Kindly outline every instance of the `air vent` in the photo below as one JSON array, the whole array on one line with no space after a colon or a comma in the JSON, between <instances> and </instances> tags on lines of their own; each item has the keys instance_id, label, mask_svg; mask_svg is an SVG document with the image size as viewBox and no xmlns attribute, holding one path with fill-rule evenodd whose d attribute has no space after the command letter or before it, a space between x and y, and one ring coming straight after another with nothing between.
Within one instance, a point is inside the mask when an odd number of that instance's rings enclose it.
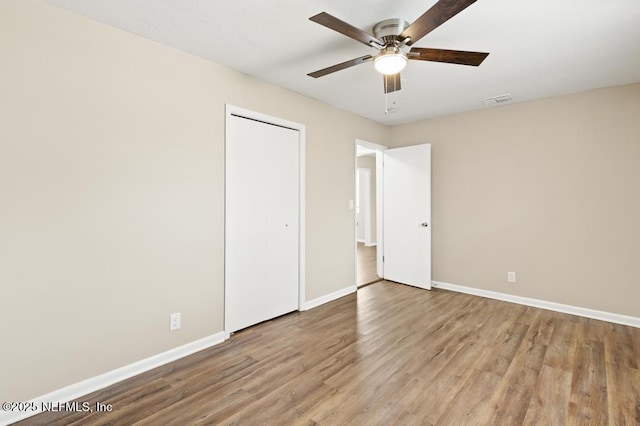
<instances>
[{"instance_id":1,"label":"air vent","mask_svg":"<svg viewBox=\"0 0 640 426\"><path fill-rule=\"evenodd\" d=\"M504 94L506 95L501 95L490 98L485 99L482 101L485 106L489 106L506 103L512 101L511 95L509 94Z\"/></svg>"}]
</instances>

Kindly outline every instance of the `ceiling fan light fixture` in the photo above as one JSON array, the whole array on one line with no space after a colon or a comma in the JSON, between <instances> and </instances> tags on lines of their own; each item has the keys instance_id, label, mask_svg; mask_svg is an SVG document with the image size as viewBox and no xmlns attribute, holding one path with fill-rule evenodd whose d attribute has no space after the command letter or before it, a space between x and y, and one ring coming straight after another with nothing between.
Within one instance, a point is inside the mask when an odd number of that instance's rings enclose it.
<instances>
[{"instance_id":1,"label":"ceiling fan light fixture","mask_svg":"<svg viewBox=\"0 0 640 426\"><path fill-rule=\"evenodd\" d=\"M405 54L401 52L394 52L390 53L382 53L374 58L374 66L377 71L385 75L393 75L398 73L402 71L405 67L407 63L407 58Z\"/></svg>"}]
</instances>

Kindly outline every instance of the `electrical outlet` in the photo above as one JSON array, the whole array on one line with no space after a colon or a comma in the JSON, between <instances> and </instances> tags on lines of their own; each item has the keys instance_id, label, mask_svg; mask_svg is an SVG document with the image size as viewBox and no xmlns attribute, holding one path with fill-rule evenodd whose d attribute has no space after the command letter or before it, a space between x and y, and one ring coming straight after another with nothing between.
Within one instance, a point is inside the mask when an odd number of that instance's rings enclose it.
<instances>
[{"instance_id":1,"label":"electrical outlet","mask_svg":"<svg viewBox=\"0 0 640 426\"><path fill-rule=\"evenodd\" d=\"M516 283L516 272L508 272L507 275L507 279L509 283Z\"/></svg>"},{"instance_id":2,"label":"electrical outlet","mask_svg":"<svg viewBox=\"0 0 640 426\"><path fill-rule=\"evenodd\" d=\"M181 313L175 313L170 315L170 331L174 331L180 329L181 325Z\"/></svg>"}]
</instances>

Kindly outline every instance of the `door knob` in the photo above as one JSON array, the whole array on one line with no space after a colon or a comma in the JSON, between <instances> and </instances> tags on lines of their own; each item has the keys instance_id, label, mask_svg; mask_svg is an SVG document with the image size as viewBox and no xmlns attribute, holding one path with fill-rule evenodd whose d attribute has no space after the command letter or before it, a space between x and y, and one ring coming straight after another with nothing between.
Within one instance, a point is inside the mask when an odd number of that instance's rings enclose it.
<instances>
[{"instance_id":1,"label":"door knob","mask_svg":"<svg viewBox=\"0 0 640 426\"><path fill-rule=\"evenodd\" d=\"M428 223L426 222L424 222L420 224L422 225L420 226L424 227L428 227Z\"/></svg>"}]
</instances>

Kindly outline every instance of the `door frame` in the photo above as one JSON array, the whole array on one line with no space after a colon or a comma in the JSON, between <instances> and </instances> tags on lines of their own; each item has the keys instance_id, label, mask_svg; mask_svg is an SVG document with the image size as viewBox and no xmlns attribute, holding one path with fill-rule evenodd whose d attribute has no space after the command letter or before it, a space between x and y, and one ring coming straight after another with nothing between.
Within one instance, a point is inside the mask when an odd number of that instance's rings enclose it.
<instances>
[{"instance_id":1,"label":"door frame","mask_svg":"<svg viewBox=\"0 0 640 426\"><path fill-rule=\"evenodd\" d=\"M305 251L306 243L305 203L306 187L306 168L305 163L306 153L306 140L305 125L232 105L225 103L225 162L226 160L226 148L228 123L231 116L237 116L271 125L287 128L298 131L299 138L298 153L298 186L299 190L298 199L298 222L299 226L298 235L298 311L304 310L305 302L305 296L306 256ZM227 315L226 284L226 271L225 269L224 286L224 327L223 325L225 340L231 336L227 329L228 320ZM226 237L226 216L225 218L225 239ZM226 244L225 246L225 257L226 255Z\"/></svg>"},{"instance_id":2,"label":"door frame","mask_svg":"<svg viewBox=\"0 0 640 426\"><path fill-rule=\"evenodd\" d=\"M384 251L383 228L383 152L389 147L359 139L355 139L354 146L354 163L356 171L357 169L357 146L361 146L375 151L376 155L376 272L379 277L384 277L384 272L383 255ZM357 231L355 224L357 219L355 209L354 210L354 242L357 241ZM357 245L354 243L354 261L357 262ZM354 279L354 285L357 285L357 268L355 268ZM354 195L355 193L355 175L354 173Z\"/></svg>"}]
</instances>

